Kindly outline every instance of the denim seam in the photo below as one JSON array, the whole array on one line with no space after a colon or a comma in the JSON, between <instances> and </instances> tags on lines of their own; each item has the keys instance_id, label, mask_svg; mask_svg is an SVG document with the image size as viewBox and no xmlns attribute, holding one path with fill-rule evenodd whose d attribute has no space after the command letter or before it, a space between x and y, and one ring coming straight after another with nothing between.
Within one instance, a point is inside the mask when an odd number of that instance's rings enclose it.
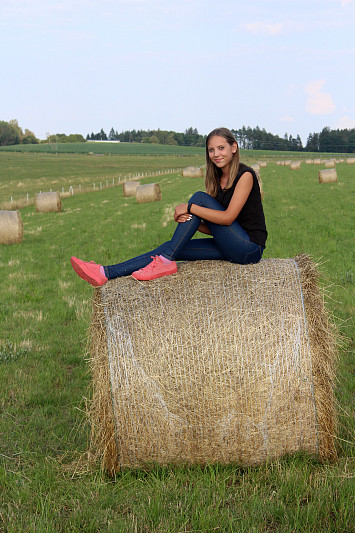
<instances>
[{"instance_id":1,"label":"denim seam","mask_svg":"<svg viewBox=\"0 0 355 533\"><path fill-rule=\"evenodd\" d=\"M187 227L186 231L184 233L181 237L179 241L176 245L172 251L172 255L174 256L177 249L186 236L187 233L189 229L189 227Z\"/></svg>"}]
</instances>

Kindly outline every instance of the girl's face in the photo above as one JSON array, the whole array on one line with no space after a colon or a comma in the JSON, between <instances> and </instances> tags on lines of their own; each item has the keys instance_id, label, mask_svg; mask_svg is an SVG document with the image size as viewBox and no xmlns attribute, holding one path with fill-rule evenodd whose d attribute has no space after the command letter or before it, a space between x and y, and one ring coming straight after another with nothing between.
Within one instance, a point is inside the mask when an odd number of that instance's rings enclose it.
<instances>
[{"instance_id":1,"label":"girl's face","mask_svg":"<svg viewBox=\"0 0 355 533\"><path fill-rule=\"evenodd\" d=\"M229 167L234 155L237 150L237 142L230 145L224 137L218 136L214 136L209 140L208 147L208 152L210 160L220 169L227 169Z\"/></svg>"}]
</instances>

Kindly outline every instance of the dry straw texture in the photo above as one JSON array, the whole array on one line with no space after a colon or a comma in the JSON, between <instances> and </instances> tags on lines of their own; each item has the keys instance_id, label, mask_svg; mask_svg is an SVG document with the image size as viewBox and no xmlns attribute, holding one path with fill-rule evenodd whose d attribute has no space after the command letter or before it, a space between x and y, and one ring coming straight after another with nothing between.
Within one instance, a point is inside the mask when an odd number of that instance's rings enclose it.
<instances>
[{"instance_id":1,"label":"dry straw texture","mask_svg":"<svg viewBox=\"0 0 355 533\"><path fill-rule=\"evenodd\" d=\"M0 213L0 244L13 244L22 242L23 234L23 225L21 215L18 211L10 211L2 210Z\"/></svg>"},{"instance_id":2,"label":"dry straw texture","mask_svg":"<svg viewBox=\"0 0 355 533\"><path fill-rule=\"evenodd\" d=\"M299 170L301 167L301 162L299 161L295 161L291 162L289 166L291 170Z\"/></svg>"},{"instance_id":3,"label":"dry straw texture","mask_svg":"<svg viewBox=\"0 0 355 533\"><path fill-rule=\"evenodd\" d=\"M334 435L333 366L335 354L334 331L329 321L318 286L318 273L315 264L306 255L292 259L266 259L255 265L242 266L220 261L180 262L178 274L143 283L127 277L110 281L94 293L91 335L91 359L93 394L89 412L92 428L91 452L100 460L103 468L111 473L126 467L147 467L152 464L237 463L245 465L259 464L267 459L303 450L327 460L335 458Z\"/></svg>"},{"instance_id":4,"label":"dry straw texture","mask_svg":"<svg viewBox=\"0 0 355 533\"><path fill-rule=\"evenodd\" d=\"M137 203L144 203L160 201L162 197L160 186L156 183L152 183L150 184L142 185L136 188L136 199Z\"/></svg>"},{"instance_id":5,"label":"dry straw texture","mask_svg":"<svg viewBox=\"0 0 355 533\"><path fill-rule=\"evenodd\" d=\"M123 184L123 196L126 197L132 197L136 196L136 192L137 188L142 184L138 181L128 181Z\"/></svg>"},{"instance_id":6,"label":"dry straw texture","mask_svg":"<svg viewBox=\"0 0 355 533\"><path fill-rule=\"evenodd\" d=\"M348 163L346 164L354 164L355 162L355 158L347 158L346 162Z\"/></svg>"},{"instance_id":7,"label":"dry straw texture","mask_svg":"<svg viewBox=\"0 0 355 533\"><path fill-rule=\"evenodd\" d=\"M257 163L253 164L251 164L250 167L255 171L256 175L260 178L260 165Z\"/></svg>"},{"instance_id":8,"label":"dry straw texture","mask_svg":"<svg viewBox=\"0 0 355 533\"><path fill-rule=\"evenodd\" d=\"M204 171L202 167L197 167L189 166L191 167L186 167L186 168L182 170L182 176L185 177L189 177L193 178L204 177Z\"/></svg>"},{"instance_id":9,"label":"dry straw texture","mask_svg":"<svg viewBox=\"0 0 355 533\"><path fill-rule=\"evenodd\" d=\"M36 194L36 212L60 212L62 209L62 204L60 194L59 192L45 192Z\"/></svg>"},{"instance_id":10,"label":"dry straw texture","mask_svg":"<svg viewBox=\"0 0 355 533\"><path fill-rule=\"evenodd\" d=\"M319 183L333 183L338 181L337 178L337 174L336 169L323 169L318 171L318 175Z\"/></svg>"},{"instance_id":11,"label":"dry straw texture","mask_svg":"<svg viewBox=\"0 0 355 533\"><path fill-rule=\"evenodd\" d=\"M257 162L257 164L253 164L249 166L254 170L257 177L258 182L261 196L261 199L263 202L264 194L262 181L261 179L260 166Z\"/></svg>"}]
</instances>

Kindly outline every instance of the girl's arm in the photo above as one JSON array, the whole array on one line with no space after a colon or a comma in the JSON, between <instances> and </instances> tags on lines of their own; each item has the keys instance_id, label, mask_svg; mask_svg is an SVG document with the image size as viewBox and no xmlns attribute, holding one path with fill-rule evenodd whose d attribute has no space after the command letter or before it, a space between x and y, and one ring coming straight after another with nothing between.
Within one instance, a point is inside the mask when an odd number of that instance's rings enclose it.
<instances>
[{"instance_id":1,"label":"girl's arm","mask_svg":"<svg viewBox=\"0 0 355 533\"><path fill-rule=\"evenodd\" d=\"M246 202L252 189L253 183L253 175L249 172L245 172L239 180L236 187L228 207L225 211L216 210L203 207L195 204L191 204L190 213L195 215L205 220L221 225L228 225L232 224L239 214ZM174 216L176 222L180 215L187 214L187 209L188 203L178 205L175 209L175 214Z\"/></svg>"}]
</instances>

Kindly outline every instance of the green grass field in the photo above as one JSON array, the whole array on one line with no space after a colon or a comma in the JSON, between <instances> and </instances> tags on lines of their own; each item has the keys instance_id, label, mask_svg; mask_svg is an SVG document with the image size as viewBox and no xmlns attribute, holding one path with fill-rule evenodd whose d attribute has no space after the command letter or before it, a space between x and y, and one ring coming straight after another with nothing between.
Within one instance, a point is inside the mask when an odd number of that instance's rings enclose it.
<instances>
[{"instance_id":1,"label":"green grass field","mask_svg":"<svg viewBox=\"0 0 355 533\"><path fill-rule=\"evenodd\" d=\"M122 155L104 156L81 154L52 154L46 153L36 154L32 153L0 152L0 208L7 209L13 209L26 205L28 195L30 203L34 201L36 193L50 190L68 193L70 186L78 193L79 187L83 190L93 190L94 186L99 189L101 183L103 188L112 187L113 179L116 185L119 180L128 179L133 175L144 174L155 174L161 171L183 168L190 165L198 166L204 163L203 156L195 154L192 150L184 155L157 154L148 156L141 155L133 156L126 153ZM11 197L14 202L11 206Z\"/></svg>"},{"instance_id":2,"label":"green grass field","mask_svg":"<svg viewBox=\"0 0 355 533\"><path fill-rule=\"evenodd\" d=\"M0 147L0 151L8 152L31 153L64 154L79 154L102 155L129 155L133 156L142 155L165 155L163 156L177 155L181 156L195 154L199 155L204 154L204 147L196 147L142 143L89 142L83 143L65 143L43 144L29 144L6 146Z\"/></svg>"},{"instance_id":3,"label":"green grass field","mask_svg":"<svg viewBox=\"0 0 355 533\"><path fill-rule=\"evenodd\" d=\"M20 210L25 230L22 244L0 247L0 487L0 532L160 532L354 532L354 399L354 219L355 165L338 164L338 183L319 185L316 166L303 164L299 172L270 163L262 172L265 212L269 234L265 257L289 257L308 252L320 264L327 306L344 338L339 354L336 389L339 418L337 437L338 460L332 464L320 464L316 458L301 454L272 461L258 467L243 468L238 465L195 467L157 467L150 472L128 470L111 479L97 467L89 469L85 460L89 429L85 421L85 398L90 396L90 377L86 360L86 343L91 311L90 300L94 289L74 275L68 259L72 255L106 264L123 260L152 248L169 238L175 226L171 216L174 205L186 200L195 190L203 189L203 179L182 178L179 173L154 176L154 181L160 183L163 198L161 202L137 205L134 198L123 198L121 185L64 198L62 213L37 214L32 204ZM90 174L90 182L98 183L104 172L102 165L111 163L111 157L37 155L0 153L1 170L13 166L1 181L1 199L16 192L18 182L28 179L26 184L34 193L41 175L48 191L51 181ZM125 158L125 172L147 172L163 168L159 157ZM203 157L189 156L177 167L203 163ZM106 168L106 176L113 177L118 168ZM166 157L166 168L175 168L174 160Z\"/></svg>"},{"instance_id":4,"label":"green grass field","mask_svg":"<svg viewBox=\"0 0 355 533\"><path fill-rule=\"evenodd\" d=\"M58 151L54 150L56 145L18 145L0 148L0 209L16 209L34 203L36 193L52 190L67 194L71 186L76 192L110 187L120 180L129 179L132 175L143 174L154 175L162 171L175 170L189 166L199 166L205 163L204 148L125 143L73 143L71 144L57 144ZM244 161L252 163L262 160L273 162L282 158L302 159L313 157L313 154L288 152L252 151L241 150L241 154ZM322 157L329 159L333 154L323 154Z\"/></svg>"}]
</instances>

